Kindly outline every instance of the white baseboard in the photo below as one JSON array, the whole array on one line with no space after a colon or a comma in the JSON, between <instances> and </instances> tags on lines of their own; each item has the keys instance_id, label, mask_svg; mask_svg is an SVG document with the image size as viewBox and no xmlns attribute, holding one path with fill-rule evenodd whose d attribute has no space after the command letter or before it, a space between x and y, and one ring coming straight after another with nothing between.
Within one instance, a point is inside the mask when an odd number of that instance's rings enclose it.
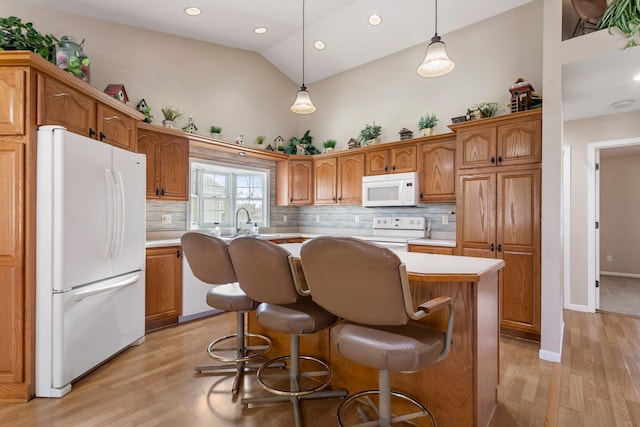
<instances>
[{"instance_id":1,"label":"white baseboard","mask_svg":"<svg viewBox=\"0 0 640 427\"><path fill-rule=\"evenodd\" d=\"M560 352L552 352L547 350L539 349L539 358L542 360L558 363L561 363L561 358L563 342L564 330L564 320L562 323L560 342L559 344Z\"/></svg>"},{"instance_id":2,"label":"white baseboard","mask_svg":"<svg viewBox=\"0 0 640 427\"><path fill-rule=\"evenodd\" d=\"M593 313L594 313L594 311L589 309L589 307L585 305L571 304L565 304L564 308L569 310L582 312Z\"/></svg>"},{"instance_id":3,"label":"white baseboard","mask_svg":"<svg viewBox=\"0 0 640 427\"><path fill-rule=\"evenodd\" d=\"M613 276L623 277L636 278L640 278L640 274L630 273L612 272L604 271L600 271L600 275Z\"/></svg>"}]
</instances>

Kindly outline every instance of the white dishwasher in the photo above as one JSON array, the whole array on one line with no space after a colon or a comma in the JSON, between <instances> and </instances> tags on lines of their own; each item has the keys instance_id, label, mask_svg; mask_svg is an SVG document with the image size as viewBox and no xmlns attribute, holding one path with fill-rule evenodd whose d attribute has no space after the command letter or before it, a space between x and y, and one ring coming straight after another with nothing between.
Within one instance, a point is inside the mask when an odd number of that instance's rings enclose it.
<instances>
[{"instance_id":1,"label":"white dishwasher","mask_svg":"<svg viewBox=\"0 0 640 427\"><path fill-rule=\"evenodd\" d=\"M206 299L207 293L214 285L207 284L195 277L185 256L183 256L183 279L182 284L183 288L182 303L182 315L178 317L178 322L180 323L222 312L221 310L213 308L207 304Z\"/></svg>"}]
</instances>

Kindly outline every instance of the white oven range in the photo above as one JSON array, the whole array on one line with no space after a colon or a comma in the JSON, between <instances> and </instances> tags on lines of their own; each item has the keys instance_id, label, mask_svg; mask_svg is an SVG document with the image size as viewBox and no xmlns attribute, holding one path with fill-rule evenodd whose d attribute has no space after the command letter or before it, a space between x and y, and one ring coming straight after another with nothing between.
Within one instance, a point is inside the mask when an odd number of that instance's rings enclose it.
<instances>
[{"instance_id":1,"label":"white oven range","mask_svg":"<svg viewBox=\"0 0 640 427\"><path fill-rule=\"evenodd\" d=\"M404 252L408 251L408 241L416 239L424 239L426 231L426 219L423 217L406 217L391 216L387 217L375 217L373 221L373 232L371 241L380 245L397 251Z\"/></svg>"}]
</instances>

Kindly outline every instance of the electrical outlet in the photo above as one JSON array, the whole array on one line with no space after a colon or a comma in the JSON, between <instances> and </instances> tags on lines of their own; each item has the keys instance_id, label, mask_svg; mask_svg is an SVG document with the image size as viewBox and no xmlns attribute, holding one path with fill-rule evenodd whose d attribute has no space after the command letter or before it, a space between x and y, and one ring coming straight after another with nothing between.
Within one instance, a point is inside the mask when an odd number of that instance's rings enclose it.
<instances>
[{"instance_id":1,"label":"electrical outlet","mask_svg":"<svg viewBox=\"0 0 640 427\"><path fill-rule=\"evenodd\" d=\"M287 215L283 215L283 222L286 223L287 223L288 219Z\"/></svg>"},{"instance_id":2,"label":"electrical outlet","mask_svg":"<svg viewBox=\"0 0 640 427\"><path fill-rule=\"evenodd\" d=\"M321 216L317 215L315 217L315 222L319 222L320 221L320 217Z\"/></svg>"},{"instance_id":3,"label":"electrical outlet","mask_svg":"<svg viewBox=\"0 0 640 427\"><path fill-rule=\"evenodd\" d=\"M613 259L612 255L607 255L606 259L608 263L609 262L612 262L613 260Z\"/></svg>"},{"instance_id":4,"label":"electrical outlet","mask_svg":"<svg viewBox=\"0 0 640 427\"><path fill-rule=\"evenodd\" d=\"M355 223L359 223L360 220L359 215L355 215L355 220L354 218Z\"/></svg>"},{"instance_id":5,"label":"electrical outlet","mask_svg":"<svg viewBox=\"0 0 640 427\"><path fill-rule=\"evenodd\" d=\"M442 224L448 224L449 220L448 215L442 215Z\"/></svg>"},{"instance_id":6,"label":"electrical outlet","mask_svg":"<svg viewBox=\"0 0 640 427\"><path fill-rule=\"evenodd\" d=\"M161 223L164 224L171 224L172 222L172 216L169 214L163 214L161 217Z\"/></svg>"}]
</instances>

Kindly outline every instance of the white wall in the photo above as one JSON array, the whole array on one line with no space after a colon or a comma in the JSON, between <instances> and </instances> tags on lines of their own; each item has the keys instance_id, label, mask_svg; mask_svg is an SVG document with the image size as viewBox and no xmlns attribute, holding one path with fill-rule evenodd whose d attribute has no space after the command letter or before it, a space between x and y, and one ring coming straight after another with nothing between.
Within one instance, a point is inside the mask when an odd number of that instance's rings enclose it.
<instances>
[{"instance_id":1,"label":"white wall","mask_svg":"<svg viewBox=\"0 0 640 427\"><path fill-rule=\"evenodd\" d=\"M450 132L451 118L466 114L467 108L484 101L495 101L503 105L503 113L507 113L510 99L509 86L520 77L527 79L542 96L542 1L534 1L523 6L454 32L442 35L450 57L457 65L449 75L429 79L418 76L416 70L423 60L427 42L308 86L313 101L317 108L316 113L301 118L300 133L310 128L315 141L320 142L330 138L338 141L338 149L346 149L348 140L352 137L356 138L365 124L374 122L383 127L382 142L400 140L398 133L403 126L413 131L415 137L420 135L417 126L419 118L427 113L436 113L440 120L435 130L435 134Z\"/></svg>"},{"instance_id":2,"label":"white wall","mask_svg":"<svg viewBox=\"0 0 640 427\"><path fill-rule=\"evenodd\" d=\"M600 169L600 268L601 272L605 272L640 275L640 224L638 224L638 212L640 212L640 169L640 154L628 155L619 155L612 157L603 157L608 150L601 150ZM611 261L607 260L610 255Z\"/></svg>"},{"instance_id":3,"label":"white wall","mask_svg":"<svg viewBox=\"0 0 640 427\"><path fill-rule=\"evenodd\" d=\"M31 6L11 0L3 0L1 14L6 17L12 15L20 17L23 22L32 22L39 32L52 34L59 38L63 35L71 35L78 41L85 39L84 51L91 59L91 84L102 91L110 83L123 83L130 99L129 105L134 107L143 97L151 107L155 124L161 124L162 118L161 108L167 106L177 107L184 115L178 122L179 126L185 126L188 115L192 115L199 134L208 135L210 125L223 126L222 139L232 141L241 133L249 143L259 134L266 135L268 143L280 134L285 140L297 133L298 118L288 109L298 86L290 80L259 54L123 25L117 25L94 19Z\"/></svg>"},{"instance_id":4,"label":"white wall","mask_svg":"<svg viewBox=\"0 0 640 427\"><path fill-rule=\"evenodd\" d=\"M589 284L587 278L589 263L587 251L587 242L589 225L587 218L587 182L589 170L587 159L587 149L589 143L628 138L640 136L640 112L636 111L627 113L566 122L564 126L564 144L571 145L572 149L572 161L571 180L572 184L571 203L571 289L567 303L576 306L587 306ZM606 269L605 264L601 264L601 269ZM630 182L631 186L637 185Z\"/></svg>"}]
</instances>

